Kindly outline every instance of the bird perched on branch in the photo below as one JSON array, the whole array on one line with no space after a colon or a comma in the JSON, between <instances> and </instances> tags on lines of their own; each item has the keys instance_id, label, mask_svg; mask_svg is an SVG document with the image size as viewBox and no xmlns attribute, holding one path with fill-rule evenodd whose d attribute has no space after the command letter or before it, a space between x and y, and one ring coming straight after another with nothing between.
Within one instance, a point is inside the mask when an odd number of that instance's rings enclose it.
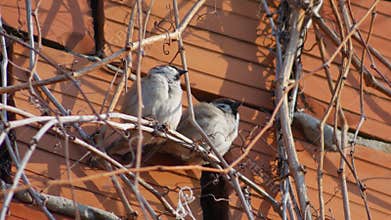
<instances>
[{"instance_id":1,"label":"bird perched on branch","mask_svg":"<svg viewBox=\"0 0 391 220\"><path fill-rule=\"evenodd\" d=\"M196 121L209 137L212 143L220 154L223 155L228 152L234 140L238 135L239 119L238 107L242 104L241 103L227 98L221 98L215 100L210 103L203 102L199 103L194 106L194 112ZM201 163L205 163L197 153L185 148L179 144L168 140L164 145L160 147L161 151L171 154L189 163L197 164ZM177 131L196 142L205 142L202 137L199 131L192 125L190 113L187 110L182 116L181 120L178 126ZM205 143L201 144L210 152L210 147Z\"/></svg>"},{"instance_id":2,"label":"bird perched on branch","mask_svg":"<svg viewBox=\"0 0 391 220\"><path fill-rule=\"evenodd\" d=\"M149 71L147 76L141 79L142 99L143 104L142 113L142 117L156 120L159 124L171 129L176 129L182 114L182 94L183 92L180 85L180 76L187 72L174 66L163 65L154 67ZM138 108L138 103L137 88L136 84L133 84L129 91L125 94L121 111L122 112L130 115L137 116ZM129 145L127 144L127 140L121 140L121 142L126 141L126 143L113 143L105 150L110 154L114 153L123 154L126 152L121 153L121 149L123 150L125 144L125 150L129 151ZM146 137L144 139L146 143L152 137Z\"/></svg>"}]
</instances>

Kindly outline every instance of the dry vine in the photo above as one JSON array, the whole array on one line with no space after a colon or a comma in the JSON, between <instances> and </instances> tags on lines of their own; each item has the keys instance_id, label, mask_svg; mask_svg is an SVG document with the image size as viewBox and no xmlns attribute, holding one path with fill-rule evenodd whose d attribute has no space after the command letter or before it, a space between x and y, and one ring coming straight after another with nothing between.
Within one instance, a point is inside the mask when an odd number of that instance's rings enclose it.
<instances>
[{"instance_id":1,"label":"dry vine","mask_svg":"<svg viewBox=\"0 0 391 220\"><path fill-rule=\"evenodd\" d=\"M95 219L98 214L104 219L120 219L114 214L78 203L75 198L74 184L109 176L126 212L127 218L134 218L138 215L128 198L125 187L134 194L144 218L159 219L159 214L141 192L140 187L144 188L157 198L168 214L177 218L192 217L191 210L184 211L188 201L182 202L181 197L177 208L151 184L146 181L140 176L141 172L184 170L201 170L219 173L233 186L241 207L248 219L255 219L255 211L241 183L249 187L268 202L282 219L301 219L309 220L313 218L326 219L323 185L324 159L327 138L332 138L336 143L340 158L339 171L345 219L351 219L346 176L346 170L350 171L353 175L367 212L367 218L372 219L364 186L359 177L354 160L354 146L361 127L365 122L364 95L364 84L377 90L386 95L391 96L390 84L386 75L377 68L374 59L378 59L390 69L390 62L369 44L375 17L375 9L380 0L375 0L364 16L357 21L353 16L350 1L339 1L337 6L335 0L330 0L338 29L330 28L320 14L323 1L281 1L278 7L273 9L266 0L261 0L262 11L268 19L274 41L276 66L275 71L275 108L265 126L247 142L244 152L230 164L218 152L207 135L195 120L193 108L190 76L182 34L206 0L197 0L180 22L177 0L172 1L175 30L146 37L147 26L154 3L152 0L147 11L143 12L143 0L137 0L130 6L132 9L128 24L126 41L121 49L104 58L89 57L97 62L72 71L65 69L41 52L41 36L39 22L39 1L33 12L31 0L25 0L28 29L28 41L6 32L0 16L0 31L2 84L0 91L2 98L1 104L0 145L5 146L17 170L11 184L1 182L4 198L0 216L0 220L5 219L13 197L29 203L36 203L49 219L54 219L52 212L68 215L76 218ZM193 125L197 128L213 151L209 153L199 144L173 130L157 131L154 122L142 118L141 75L144 47L153 43L167 41L177 41L182 65L187 72L185 78L188 105ZM320 149L317 162L319 213L312 213L312 203L309 198L305 181L305 170L301 163L296 150L291 124L294 119L300 84L303 79L320 71L324 70L332 97L322 119L318 124L320 132ZM51 180L46 183L45 188L62 185L71 185L72 201L37 192L36 187L30 183L25 170L40 140L51 131L64 139L67 180ZM256 143L274 124L279 161L278 173L280 201L278 201L258 184L240 172L237 167L246 159ZM175 166L142 166L142 149L143 131L181 144L185 148L197 151L202 158L212 164L213 168L195 165ZM123 75L118 84L106 113L98 112L79 85L77 79L107 65ZM135 167L126 167L105 153L101 139L108 127L123 137L130 130L136 130L137 147L135 159ZM341 96L347 76L351 73L352 65L360 72L360 120L352 141L347 134L349 126L341 100ZM63 81L70 81L77 88L93 114L89 115L70 114L46 86ZM102 160L106 171L98 174L72 179L69 146L71 142ZM9 64L7 42L12 42L29 49L29 69L20 68L29 75L29 82L7 85L7 74ZM139 105L137 117L113 112L131 74L133 69L137 72L133 78L137 86ZM317 44L323 64L306 74L303 73L302 56L307 33L311 27L315 30ZM38 116L25 110L10 106L7 102L7 95L27 89L36 105L48 115ZM17 147L11 145L11 131L29 125L40 128L33 137L25 154L21 156ZM43 59L58 71L59 75L46 79L41 79L37 70L38 58ZM82 127L86 123L103 126L97 140L93 140ZM334 83L329 68L339 54L341 58L338 79ZM326 122L335 108L333 137L325 137ZM359 26L371 15L370 30L365 40ZM324 38L329 37L337 48L328 58ZM108 64L124 56L124 69L120 70ZM67 206L73 206L70 210L55 205L56 201L66 201ZM361 44L362 50L361 57L353 45L354 39ZM23 119L8 120L7 113L14 113ZM136 24L138 28L137 40L132 41ZM137 53L136 66L133 67L132 53ZM34 41L34 23L37 31L37 46ZM366 55L370 60L369 68L364 62ZM75 136L70 130L71 125L79 134ZM186 197L185 189L180 189L180 196ZM352 147L349 156L348 145ZM379 76L374 76L373 71Z\"/></svg>"}]
</instances>

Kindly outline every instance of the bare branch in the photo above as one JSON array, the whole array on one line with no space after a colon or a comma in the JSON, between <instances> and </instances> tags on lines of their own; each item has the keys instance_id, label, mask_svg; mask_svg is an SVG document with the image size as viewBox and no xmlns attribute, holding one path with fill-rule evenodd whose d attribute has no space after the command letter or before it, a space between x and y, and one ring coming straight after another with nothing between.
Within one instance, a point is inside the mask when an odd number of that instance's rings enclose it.
<instances>
[{"instance_id":1,"label":"bare branch","mask_svg":"<svg viewBox=\"0 0 391 220\"><path fill-rule=\"evenodd\" d=\"M80 213L80 218L88 220L101 220L105 219L112 220L118 220L122 219L115 215L111 212L104 211L104 210L93 207L80 204L75 205L73 201L60 196L56 196L45 194L40 194L40 198L44 200L48 208L52 211L56 213L61 214L72 217L75 217L75 213ZM25 203L33 204L33 198L29 195L27 191L20 191L15 194L16 199ZM11 186L1 181L1 186L2 190L11 188Z\"/></svg>"},{"instance_id":2,"label":"bare branch","mask_svg":"<svg viewBox=\"0 0 391 220\"><path fill-rule=\"evenodd\" d=\"M300 203L302 215L308 220L312 219L311 213L308 211L307 207L309 203L304 177L304 172L303 168L300 164L297 155L290 125L289 110L287 95L283 92L287 89L292 67L296 58L297 50L299 46L301 28L303 27L304 17L304 11L298 8L290 7L291 13L289 21L290 31L289 41L285 49L284 62L278 79L276 79L277 83L275 91L276 91L276 99L278 100L282 99L283 101L280 111L280 120L282 135L288 157L288 161L290 172L294 176L298 196Z\"/></svg>"},{"instance_id":3,"label":"bare branch","mask_svg":"<svg viewBox=\"0 0 391 220\"><path fill-rule=\"evenodd\" d=\"M90 72L102 66L123 55L129 51L135 51L139 46L140 42L133 42L129 48L123 48L103 59L102 60L90 65L73 72L68 71L61 69L57 69L63 74L50 78L32 82L33 87L39 86L46 85L59 82L64 81L69 79L69 77L78 78L85 75ZM178 40L179 36L185 29L195 14L197 12L204 2L204 0L201 0L196 2L186 15L175 31L168 34L169 39ZM0 94L13 92L18 91L22 89L26 89L29 87L28 83L22 83L14 85L5 87L0 89ZM163 34L152 36L141 41L141 46L143 47L159 41L165 40L167 37L167 33L163 33ZM16 41L24 46L29 47L29 46L18 39L9 34L5 33L4 29L0 29L0 35L1 35ZM53 62L40 54L42 58L49 62L50 65L53 65ZM35 52L39 51L34 50Z\"/></svg>"}]
</instances>

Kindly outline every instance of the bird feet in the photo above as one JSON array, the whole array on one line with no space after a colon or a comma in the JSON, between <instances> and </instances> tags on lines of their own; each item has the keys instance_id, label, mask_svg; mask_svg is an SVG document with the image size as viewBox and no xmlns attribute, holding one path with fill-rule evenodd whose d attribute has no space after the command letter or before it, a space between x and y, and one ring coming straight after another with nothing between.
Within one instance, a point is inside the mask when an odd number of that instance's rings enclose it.
<instances>
[{"instance_id":1,"label":"bird feet","mask_svg":"<svg viewBox=\"0 0 391 220\"><path fill-rule=\"evenodd\" d=\"M153 126L154 130L152 134L152 135L156 136L160 136L157 134L160 132L165 132L163 133L167 132L170 129L168 124L167 123L159 124L161 123L157 123Z\"/></svg>"}]
</instances>

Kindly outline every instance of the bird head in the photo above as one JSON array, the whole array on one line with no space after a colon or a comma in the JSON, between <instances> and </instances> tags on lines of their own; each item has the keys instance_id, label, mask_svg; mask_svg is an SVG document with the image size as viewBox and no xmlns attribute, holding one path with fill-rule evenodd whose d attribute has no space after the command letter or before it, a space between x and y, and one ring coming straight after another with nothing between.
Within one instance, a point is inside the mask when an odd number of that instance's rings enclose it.
<instances>
[{"instance_id":1,"label":"bird head","mask_svg":"<svg viewBox=\"0 0 391 220\"><path fill-rule=\"evenodd\" d=\"M160 65L162 66L157 66L152 68L149 72L149 74L161 74L165 77L166 77L169 82L174 82L179 81L181 75L182 75L188 71L184 70L178 68L174 66L168 65Z\"/></svg>"},{"instance_id":2,"label":"bird head","mask_svg":"<svg viewBox=\"0 0 391 220\"><path fill-rule=\"evenodd\" d=\"M226 113L230 113L233 114L237 119L239 116L238 109L239 107L242 103L231 99L225 98L218 98L220 99L213 100L211 103L221 110Z\"/></svg>"}]
</instances>

